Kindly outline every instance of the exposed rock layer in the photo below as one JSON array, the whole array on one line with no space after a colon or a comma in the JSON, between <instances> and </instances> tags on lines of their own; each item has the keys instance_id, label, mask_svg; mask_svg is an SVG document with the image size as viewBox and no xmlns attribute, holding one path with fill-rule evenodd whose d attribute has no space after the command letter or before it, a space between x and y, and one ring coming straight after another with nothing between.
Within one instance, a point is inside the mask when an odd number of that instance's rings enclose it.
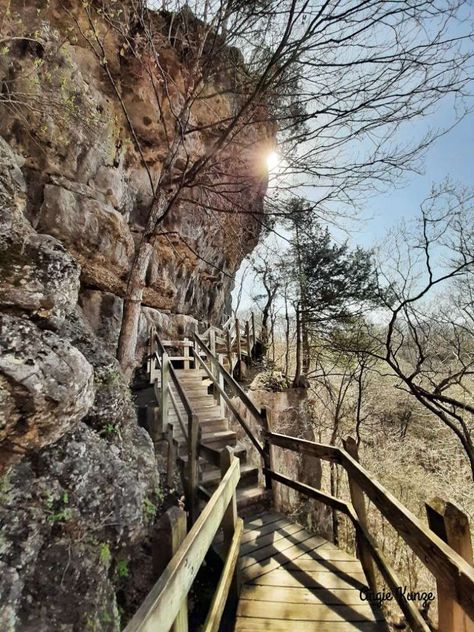
<instances>
[{"instance_id":1,"label":"exposed rock layer","mask_svg":"<svg viewBox=\"0 0 474 632\"><path fill-rule=\"evenodd\" d=\"M7 81L10 94L21 94L26 107L13 110L0 107L0 132L22 157L26 184L27 216L40 233L52 235L61 242L81 266L82 286L123 296L127 276L152 198L148 176L134 142L122 106L126 108L128 120L133 126L152 177L156 182L167 152L166 137L176 128L171 106L178 111L189 79L185 55L171 46L165 17L156 16L158 34L161 21L164 35L156 41L162 72L157 78L155 88L145 71L146 59L140 64L132 55L124 55L117 35L110 27L104 39L108 66L122 100L121 104L98 56L87 40L84 10L71 1L65 12L63 3L36 1L25 7L23 1L8 2L10 19L4 15L3 29L18 37L35 34L34 41L16 39L0 57L0 81ZM166 219L148 271L145 302L148 307L218 323L222 319L235 273L244 257L256 246L261 227L252 214L261 212L266 182L263 158L274 132L265 125L250 125L219 156L216 180L230 182L224 195L214 195L207 209L192 202L201 198L199 187L193 187ZM231 92L229 78L211 78L192 108L188 127L203 127L188 136L176 163L178 168L202 155L215 140L214 123L231 115L239 106L239 98ZM159 108L153 89L164 91L162 76L172 77L168 87L170 102L163 99L163 110ZM98 30L106 28L95 15ZM245 185L236 185L245 174Z\"/></svg>"}]
</instances>

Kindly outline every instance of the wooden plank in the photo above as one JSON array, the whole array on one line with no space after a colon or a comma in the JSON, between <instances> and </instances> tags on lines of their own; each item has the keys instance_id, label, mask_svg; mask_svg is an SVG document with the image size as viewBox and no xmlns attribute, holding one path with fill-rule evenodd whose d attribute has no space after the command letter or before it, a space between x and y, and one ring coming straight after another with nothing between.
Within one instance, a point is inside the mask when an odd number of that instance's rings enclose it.
<instances>
[{"instance_id":1,"label":"wooden plank","mask_svg":"<svg viewBox=\"0 0 474 632\"><path fill-rule=\"evenodd\" d=\"M259 513L260 514L253 515L245 520L245 528L246 532L249 528L253 528L253 525L259 526L271 523L283 518L282 514L276 512L272 512L267 510Z\"/></svg>"},{"instance_id":2,"label":"wooden plank","mask_svg":"<svg viewBox=\"0 0 474 632\"><path fill-rule=\"evenodd\" d=\"M348 579L332 573L321 572L295 571L289 572L280 568L270 569L267 573L264 569L260 568L261 572L254 577L249 578L246 582L250 584L287 587L305 587L311 589L317 588L330 590L341 589L346 589L368 590L368 586L362 573L353 575Z\"/></svg>"},{"instance_id":3,"label":"wooden plank","mask_svg":"<svg viewBox=\"0 0 474 632\"><path fill-rule=\"evenodd\" d=\"M298 557L302 552L301 548L302 544L294 545L282 552L275 552L271 558L262 563L257 562L249 566L242 570L242 575L245 579L245 581L251 580L261 575L277 569L287 562ZM316 540L314 538L308 541L312 543L309 545L316 549Z\"/></svg>"},{"instance_id":4,"label":"wooden plank","mask_svg":"<svg viewBox=\"0 0 474 632\"><path fill-rule=\"evenodd\" d=\"M321 561L297 558L296 560L289 562L282 567L283 568L289 571L297 570L318 572L330 572L338 574L364 573L363 568L358 560L343 560L345 561L335 560L331 561L325 560L319 560Z\"/></svg>"},{"instance_id":5,"label":"wooden plank","mask_svg":"<svg viewBox=\"0 0 474 632\"><path fill-rule=\"evenodd\" d=\"M357 605L345 606L347 605L321 604L302 604L282 603L277 601L269 602L263 602L241 599L238 606L237 616L242 616L253 617L271 620L276 619L283 619L289 622L295 620L304 620L316 622L343 621L349 622L358 621L376 621L374 613L370 605L362 602ZM383 615L377 614L380 619Z\"/></svg>"},{"instance_id":6,"label":"wooden plank","mask_svg":"<svg viewBox=\"0 0 474 632\"><path fill-rule=\"evenodd\" d=\"M250 529L245 531L242 540L242 544L246 544L246 543L256 539L256 538L261 537L273 531L277 531L285 528L296 523L292 523L286 519L280 518L274 522L269 524L262 525L259 529Z\"/></svg>"},{"instance_id":7,"label":"wooden plank","mask_svg":"<svg viewBox=\"0 0 474 632\"><path fill-rule=\"evenodd\" d=\"M334 446L312 442L307 440L300 439L286 435L271 432L268 437L273 445L291 450L300 453L306 453L321 459L340 463L341 459L340 453L340 449Z\"/></svg>"},{"instance_id":8,"label":"wooden plank","mask_svg":"<svg viewBox=\"0 0 474 632\"><path fill-rule=\"evenodd\" d=\"M257 585L244 585L241 592L241 597L248 600L267 601L278 601L282 603L309 603L334 604L359 605L361 602L360 591L354 588L338 589L331 591L326 588L316 589L309 589L305 587L288 587Z\"/></svg>"},{"instance_id":9,"label":"wooden plank","mask_svg":"<svg viewBox=\"0 0 474 632\"><path fill-rule=\"evenodd\" d=\"M300 532L305 532L304 528L300 524L294 523L283 529L275 530L262 536L258 535L255 539L248 542L242 545L240 554L241 556L252 555L261 548L266 547L283 539L287 539L291 536L295 537Z\"/></svg>"},{"instance_id":10,"label":"wooden plank","mask_svg":"<svg viewBox=\"0 0 474 632\"><path fill-rule=\"evenodd\" d=\"M217 589L214 595L210 610L203 628L203 632L218 632L222 617L231 586L234 577L239 555L240 540L243 532L243 522L240 517L236 523L234 534L228 554L221 576Z\"/></svg>"},{"instance_id":11,"label":"wooden plank","mask_svg":"<svg viewBox=\"0 0 474 632\"><path fill-rule=\"evenodd\" d=\"M240 476L239 461L236 457L218 488L211 498L177 552L134 616L126 627L124 632L156 632L156 630L169 630L175 619L213 540L237 485Z\"/></svg>"},{"instance_id":12,"label":"wooden plank","mask_svg":"<svg viewBox=\"0 0 474 632\"><path fill-rule=\"evenodd\" d=\"M314 547L321 544L323 540L312 535L302 529L292 537L277 541L253 552L248 554L242 561L241 568L244 569L258 562L275 556L275 554L282 553L289 549L301 553L306 550L307 551L313 550ZM280 556L280 560L285 558Z\"/></svg>"},{"instance_id":13,"label":"wooden plank","mask_svg":"<svg viewBox=\"0 0 474 632\"><path fill-rule=\"evenodd\" d=\"M365 469L345 451L337 448L287 436L270 433L269 437L274 445L291 449L297 452L304 453L341 463L351 477L387 519L430 572L445 585L446 589L470 617L474 620L474 567L470 566L465 560L438 537L407 509L386 489L371 477Z\"/></svg>"},{"instance_id":14,"label":"wooden plank","mask_svg":"<svg viewBox=\"0 0 474 632\"><path fill-rule=\"evenodd\" d=\"M290 628L287 621L283 620L271 620L270 624L268 619L262 619L246 617L238 617L234 632L384 632L388 630L385 624L381 622L357 622L356 624L345 622L329 622L331 623L318 622L292 621Z\"/></svg>"}]
</instances>

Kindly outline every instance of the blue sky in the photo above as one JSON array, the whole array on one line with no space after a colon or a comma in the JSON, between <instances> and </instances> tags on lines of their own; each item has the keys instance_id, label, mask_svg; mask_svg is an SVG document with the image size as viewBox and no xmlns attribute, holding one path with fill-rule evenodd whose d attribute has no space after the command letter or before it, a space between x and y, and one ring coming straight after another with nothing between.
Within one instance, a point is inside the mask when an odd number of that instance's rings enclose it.
<instances>
[{"instance_id":1,"label":"blue sky","mask_svg":"<svg viewBox=\"0 0 474 632\"><path fill-rule=\"evenodd\" d=\"M466 117L445 135L439 138L429 149L424 157L422 173L408 173L396 187L370 198L364 205L359 220L347 225L348 233L337 230L333 225L329 228L338 242L348 238L351 243L370 248L381 242L389 229L396 226L400 221L414 219L419 216L420 203L427 197L433 184L439 184L447 177L466 186L474 186L474 112ZM446 128L453 122L453 105L446 101L440 110L421 125L413 124L413 133L418 134L428 127L439 129ZM254 279L248 279L245 284L243 299L241 305L242 309L250 308L252 303L251 296L261 289L254 286ZM284 244L273 235L268 238L267 245L273 250L278 250ZM237 274L237 285L241 275Z\"/></svg>"},{"instance_id":2,"label":"blue sky","mask_svg":"<svg viewBox=\"0 0 474 632\"><path fill-rule=\"evenodd\" d=\"M362 217L366 219L354 228L351 237L353 241L367 247L381 240L388 229L403 219L415 218L418 214L420 204L429 193L433 183L438 184L447 177L466 186L474 186L474 114L469 114L457 126L444 136L438 139L429 149L424 160L423 174L409 173L397 188L376 196L366 202ZM452 118L452 107L446 103L440 112L429 121L433 127L444 127Z\"/></svg>"}]
</instances>

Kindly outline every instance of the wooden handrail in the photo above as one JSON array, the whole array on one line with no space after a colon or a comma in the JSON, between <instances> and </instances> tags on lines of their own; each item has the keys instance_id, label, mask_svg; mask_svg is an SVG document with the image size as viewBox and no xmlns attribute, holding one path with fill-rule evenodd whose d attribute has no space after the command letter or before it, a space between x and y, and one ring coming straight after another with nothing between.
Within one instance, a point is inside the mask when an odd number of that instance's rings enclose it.
<instances>
[{"instance_id":1,"label":"wooden handrail","mask_svg":"<svg viewBox=\"0 0 474 632\"><path fill-rule=\"evenodd\" d=\"M407 509L385 488L371 477L365 469L343 449L275 433L269 432L266 437L272 445L311 455L320 458L340 463L347 472L400 535L430 572L445 585L447 589L467 614L474 620L474 568L437 536Z\"/></svg>"},{"instance_id":2,"label":"wooden handrail","mask_svg":"<svg viewBox=\"0 0 474 632\"><path fill-rule=\"evenodd\" d=\"M259 453L263 456L264 454L264 450L262 445L253 434L250 428L233 404L231 400L225 391L219 383L218 379L216 377L207 366L203 360L197 354L195 357L206 372L208 376L213 382L220 394L226 402L227 405Z\"/></svg>"},{"instance_id":3,"label":"wooden handrail","mask_svg":"<svg viewBox=\"0 0 474 632\"><path fill-rule=\"evenodd\" d=\"M169 367L169 372L179 397L182 402L186 412L188 416L193 414L192 408L185 392L177 376L174 367L170 362ZM158 336L155 335L158 348L156 354L160 353L161 357L166 353L165 349Z\"/></svg>"},{"instance_id":4,"label":"wooden handrail","mask_svg":"<svg viewBox=\"0 0 474 632\"><path fill-rule=\"evenodd\" d=\"M196 520L198 512L199 459L199 442L200 430L198 418L194 413L190 403L167 353L163 344L154 330L153 334L157 349L155 353L156 360L161 367L162 379L160 394L161 404L162 424L163 428L168 409L167 400L168 394L173 394L167 383L167 375L169 375L184 408L187 416L187 432L184 433L187 440L188 464L187 476L185 480L186 484L186 498L188 502L192 523ZM174 406L180 423L183 429L185 425L178 410L177 403L172 395L171 399Z\"/></svg>"},{"instance_id":5,"label":"wooden handrail","mask_svg":"<svg viewBox=\"0 0 474 632\"><path fill-rule=\"evenodd\" d=\"M257 421L261 422L261 414L252 401L234 378L219 362L217 358L201 338L197 334L193 334L194 340L211 360L217 369L222 375L225 381L234 391Z\"/></svg>"},{"instance_id":6,"label":"wooden handrail","mask_svg":"<svg viewBox=\"0 0 474 632\"><path fill-rule=\"evenodd\" d=\"M400 581L359 519L352 505L340 499L325 493L308 485L295 481L277 472L265 468L264 473L272 479L293 489L313 499L323 503L344 514L351 520L358 534L362 537L369 547L373 558L382 575L386 581L406 619L414 632L431 632L418 609L412 601L408 601L404 594L397 590L401 585Z\"/></svg>"},{"instance_id":7,"label":"wooden handrail","mask_svg":"<svg viewBox=\"0 0 474 632\"><path fill-rule=\"evenodd\" d=\"M229 505L235 497L235 492L240 476L240 460L233 456L232 462L221 482L173 558L140 607L123 632L168 632L173 624L190 589L202 563L213 541Z\"/></svg>"}]
</instances>

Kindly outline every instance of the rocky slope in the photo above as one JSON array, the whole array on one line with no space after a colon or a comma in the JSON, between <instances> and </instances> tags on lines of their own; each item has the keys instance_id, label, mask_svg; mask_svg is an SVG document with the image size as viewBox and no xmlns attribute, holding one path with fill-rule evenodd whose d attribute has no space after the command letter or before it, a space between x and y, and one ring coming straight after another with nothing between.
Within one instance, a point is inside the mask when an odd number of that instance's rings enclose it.
<instances>
[{"instance_id":1,"label":"rocky slope","mask_svg":"<svg viewBox=\"0 0 474 632\"><path fill-rule=\"evenodd\" d=\"M81 2L0 2L0 383L0 629L6 632L120 630L120 607L129 605L123 595L134 593L133 559L146 553L156 510L162 499L153 445L144 430L138 427L131 397L114 357L126 279L143 226L150 194L145 175L117 96L107 82L101 61L77 32ZM224 213L206 210L185 201L167 219L164 236L157 241L148 275L140 329L140 355L150 321L168 336L194 328L200 320L218 322L224 315L235 271L259 238L260 225L249 216L231 212L234 205L261 211L265 182L255 158L243 144L228 148L222 158L229 173L250 173L250 185L222 202ZM154 175L159 173L164 156L163 129L150 88L139 68L122 55L113 36L107 40L113 71ZM187 70L185 63L165 37L159 52L169 74L173 76L177 103ZM193 120L206 124L206 117L221 116L236 107L236 96L218 94L210 107L192 112ZM264 147L271 135L268 129L251 129L249 147ZM213 138L203 130L188 149L198 156Z\"/></svg>"}]
</instances>

